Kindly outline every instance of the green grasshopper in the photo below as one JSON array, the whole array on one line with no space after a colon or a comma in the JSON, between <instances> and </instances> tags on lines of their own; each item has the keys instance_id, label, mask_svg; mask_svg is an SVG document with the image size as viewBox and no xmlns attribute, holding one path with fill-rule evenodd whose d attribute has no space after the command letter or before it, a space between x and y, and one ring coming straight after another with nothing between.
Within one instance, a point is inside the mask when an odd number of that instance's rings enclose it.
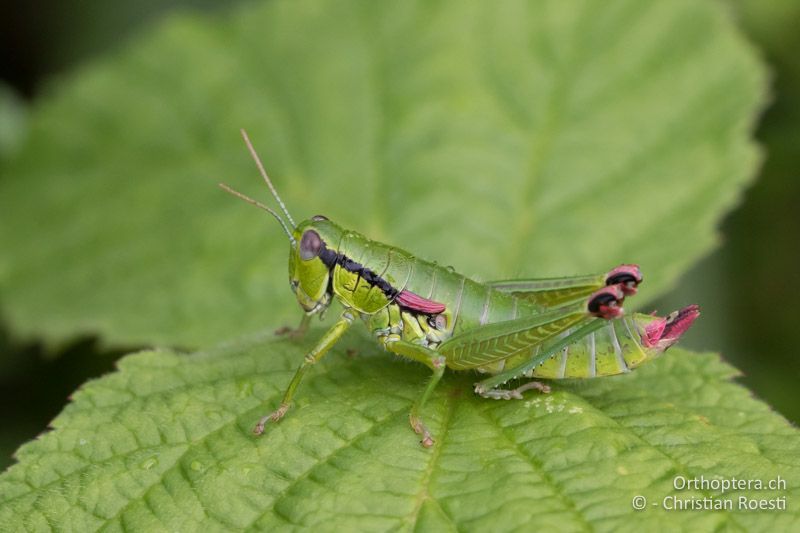
<instances>
[{"instance_id":1,"label":"green grasshopper","mask_svg":"<svg viewBox=\"0 0 800 533\"><path fill-rule=\"evenodd\" d=\"M642 277L637 265L621 265L604 274L559 278L514 280L480 283L432 262L424 261L403 250L370 240L319 215L296 224L269 178L244 129L243 138L263 178L286 217L221 183L224 190L269 212L278 221L290 240L289 284L305 314L298 329L289 331L296 337L304 334L313 315L323 313L335 298L344 309L339 319L306 355L288 386L278 409L260 419L253 432L261 435L268 421L277 422L287 413L297 388L308 370L339 340L358 317L388 352L424 364L432 371L432 377L410 411L410 423L426 448L435 443L420 414L447 367L453 370L473 370L492 375L475 385L475 393L490 399L520 399L524 390L537 389L546 394L551 388L538 381L529 381L514 389L500 388L510 380L521 378L587 378L625 373L662 353L679 339L700 314L697 305L688 306L665 317L641 314L623 316L623 299L636 293Z\"/></svg>"}]
</instances>

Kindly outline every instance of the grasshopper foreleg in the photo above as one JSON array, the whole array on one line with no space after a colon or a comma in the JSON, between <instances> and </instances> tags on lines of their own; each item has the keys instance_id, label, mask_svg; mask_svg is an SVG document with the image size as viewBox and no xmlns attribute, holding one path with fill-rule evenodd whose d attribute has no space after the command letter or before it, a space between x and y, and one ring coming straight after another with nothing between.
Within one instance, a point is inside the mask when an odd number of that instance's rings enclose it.
<instances>
[{"instance_id":1,"label":"grasshopper foreleg","mask_svg":"<svg viewBox=\"0 0 800 533\"><path fill-rule=\"evenodd\" d=\"M514 399L523 399L522 393L528 390L535 389L546 394L551 392L550 386L537 381L531 381L513 390L501 389L493 389L484 391L480 390L476 387L476 393L485 398L509 400Z\"/></svg>"},{"instance_id":2,"label":"grasshopper foreleg","mask_svg":"<svg viewBox=\"0 0 800 533\"><path fill-rule=\"evenodd\" d=\"M295 373L285 393L282 401L278 409L269 414L262 417L252 432L257 435L261 435L264 431L266 423L270 421L276 422L282 418L290 407L292 399L296 389L302 380L308 369L319 361L340 338L345 333L352 323L353 317L349 312L345 311L339 321L330 328L318 342L316 346L305 356L303 361Z\"/></svg>"}]
</instances>

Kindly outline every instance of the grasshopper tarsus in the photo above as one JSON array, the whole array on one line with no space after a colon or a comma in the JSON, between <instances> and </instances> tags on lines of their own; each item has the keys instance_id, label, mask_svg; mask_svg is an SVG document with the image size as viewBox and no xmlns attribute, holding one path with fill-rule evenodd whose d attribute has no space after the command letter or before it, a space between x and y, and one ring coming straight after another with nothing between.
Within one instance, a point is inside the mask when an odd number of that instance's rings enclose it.
<instances>
[{"instance_id":1,"label":"grasshopper tarsus","mask_svg":"<svg viewBox=\"0 0 800 533\"><path fill-rule=\"evenodd\" d=\"M276 422L283 418L287 411L289 407L289 403L282 403L279 408L269 415L268 414L268 419L273 422Z\"/></svg>"},{"instance_id":2,"label":"grasshopper tarsus","mask_svg":"<svg viewBox=\"0 0 800 533\"><path fill-rule=\"evenodd\" d=\"M418 434L422 436L422 440L420 442L421 445L426 448L430 448L436 442L425 425L417 415L416 417L413 413L410 417L410 422L413 430Z\"/></svg>"},{"instance_id":3,"label":"grasshopper tarsus","mask_svg":"<svg viewBox=\"0 0 800 533\"><path fill-rule=\"evenodd\" d=\"M278 409L269 414L262 417L254 428L253 433L254 435L259 436L263 434L265 430L265 427L268 422L278 422L286 413L290 405L282 402Z\"/></svg>"},{"instance_id":4,"label":"grasshopper tarsus","mask_svg":"<svg viewBox=\"0 0 800 533\"><path fill-rule=\"evenodd\" d=\"M274 331L274 335L278 336L293 340L301 339L304 335L305 331L298 328L293 328L289 326L282 326Z\"/></svg>"},{"instance_id":5,"label":"grasshopper tarsus","mask_svg":"<svg viewBox=\"0 0 800 533\"><path fill-rule=\"evenodd\" d=\"M533 389L539 390L542 394L549 394L552 390L550 386L538 381L530 381L514 389L497 389L483 390L477 386L475 390L477 394L485 398L500 400L498 399L507 400L515 399L518 400L524 399L523 392Z\"/></svg>"},{"instance_id":6,"label":"grasshopper tarsus","mask_svg":"<svg viewBox=\"0 0 800 533\"><path fill-rule=\"evenodd\" d=\"M282 336L292 340L295 340L303 338L308 329L311 319L310 315L304 314L300 324L295 328L288 326L283 326L275 330L274 334L278 336Z\"/></svg>"}]
</instances>

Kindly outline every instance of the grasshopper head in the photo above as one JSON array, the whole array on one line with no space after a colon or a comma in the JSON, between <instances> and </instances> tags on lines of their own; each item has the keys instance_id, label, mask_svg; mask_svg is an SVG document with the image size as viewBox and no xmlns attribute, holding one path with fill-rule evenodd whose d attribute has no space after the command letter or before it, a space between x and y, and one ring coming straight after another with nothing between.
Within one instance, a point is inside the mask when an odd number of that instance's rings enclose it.
<instances>
[{"instance_id":1,"label":"grasshopper head","mask_svg":"<svg viewBox=\"0 0 800 533\"><path fill-rule=\"evenodd\" d=\"M323 216L318 215L296 224L277 192L245 131L241 130L242 137L264 180L286 219L269 207L221 183L221 188L235 196L270 213L279 223L290 241L289 268L289 277L290 285L299 303L308 315L324 311L331 302L332 292L330 283L331 271L339 256L336 251L343 233L342 229Z\"/></svg>"},{"instance_id":2,"label":"grasshopper head","mask_svg":"<svg viewBox=\"0 0 800 533\"><path fill-rule=\"evenodd\" d=\"M294 231L289 257L289 275L290 285L301 307L309 314L320 312L327 308L331 300L330 282L331 270L338 257L335 247L341 239L342 230L323 216L318 215L297 225Z\"/></svg>"}]
</instances>

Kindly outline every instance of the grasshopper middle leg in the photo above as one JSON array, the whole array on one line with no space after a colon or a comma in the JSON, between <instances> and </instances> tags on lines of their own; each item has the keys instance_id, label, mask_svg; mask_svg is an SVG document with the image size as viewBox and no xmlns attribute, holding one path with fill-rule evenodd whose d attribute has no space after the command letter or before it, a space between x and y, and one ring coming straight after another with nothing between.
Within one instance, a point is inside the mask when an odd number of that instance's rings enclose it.
<instances>
[{"instance_id":1,"label":"grasshopper middle leg","mask_svg":"<svg viewBox=\"0 0 800 533\"><path fill-rule=\"evenodd\" d=\"M421 443L425 448L430 447L434 444L434 440L429 430L422 420L420 413L430 395L435 388L444 373L446 361L445 357L426 347L397 339L390 335L382 340L387 350L400 356L423 363L431 369L433 373L422 395L413 405L409 415L409 420L414 431L422 437Z\"/></svg>"}]
</instances>

